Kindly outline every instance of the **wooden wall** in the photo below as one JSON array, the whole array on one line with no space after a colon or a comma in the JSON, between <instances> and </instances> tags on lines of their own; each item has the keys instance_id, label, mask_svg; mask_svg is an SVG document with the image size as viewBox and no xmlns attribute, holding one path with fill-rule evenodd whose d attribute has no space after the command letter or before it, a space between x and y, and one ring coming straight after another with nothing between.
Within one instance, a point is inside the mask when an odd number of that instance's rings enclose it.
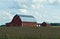
<instances>
[{"instance_id":1,"label":"wooden wall","mask_svg":"<svg viewBox=\"0 0 60 39\"><path fill-rule=\"evenodd\" d=\"M22 22L20 18L18 17L20 16L15 15L17 16L14 16L11 22L6 24L6 26L22 26Z\"/></svg>"},{"instance_id":2,"label":"wooden wall","mask_svg":"<svg viewBox=\"0 0 60 39\"><path fill-rule=\"evenodd\" d=\"M36 26L38 24L35 22L24 22L23 21L22 26Z\"/></svg>"}]
</instances>

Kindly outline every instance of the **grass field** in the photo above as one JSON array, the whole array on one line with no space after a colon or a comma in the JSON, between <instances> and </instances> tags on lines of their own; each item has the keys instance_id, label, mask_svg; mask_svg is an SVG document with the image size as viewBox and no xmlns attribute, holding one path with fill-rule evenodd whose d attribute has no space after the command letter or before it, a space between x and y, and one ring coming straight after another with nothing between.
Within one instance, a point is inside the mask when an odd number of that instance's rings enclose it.
<instances>
[{"instance_id":1,"label":"grass field","mask_svg":"<svg viewBox=\"0 0 60 39\"><path fill-rule=\"evenodd\" d=\"M60 28L54 27L0 27L0 39L60 39Z\"/></svg>"}]
</instances>

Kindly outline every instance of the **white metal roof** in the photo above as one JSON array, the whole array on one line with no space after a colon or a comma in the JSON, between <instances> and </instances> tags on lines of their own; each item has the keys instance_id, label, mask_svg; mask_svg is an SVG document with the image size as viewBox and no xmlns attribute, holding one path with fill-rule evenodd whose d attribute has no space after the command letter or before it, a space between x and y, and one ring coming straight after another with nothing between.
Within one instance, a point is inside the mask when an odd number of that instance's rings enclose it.
<instances>
[{"instance_id":1,"label":"white metal roof","mask_svg":"<svg viewBox=\"0 0 60 39\"><path fill-rule=\"evenodd\" d=\"M22 21L23 22L36 22L36 20L33 16L27 15L18 15Z\"/></svg>"}]
</instances>

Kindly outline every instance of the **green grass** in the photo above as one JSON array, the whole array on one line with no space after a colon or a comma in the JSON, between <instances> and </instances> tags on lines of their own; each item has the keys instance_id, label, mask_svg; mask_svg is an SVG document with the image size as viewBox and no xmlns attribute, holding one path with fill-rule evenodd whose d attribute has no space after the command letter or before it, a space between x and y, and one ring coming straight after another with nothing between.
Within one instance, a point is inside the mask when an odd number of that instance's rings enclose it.
<instances>
[{"instance_id":1,"label":"green grass","mask_svg":"<svg viewBox=\"0 0 60 39\"><path fill-rule=\"evenodd\" d=\"M60 28L52 27L0 27L0 39L60 39Z\"/></svg>"}]
</instances>

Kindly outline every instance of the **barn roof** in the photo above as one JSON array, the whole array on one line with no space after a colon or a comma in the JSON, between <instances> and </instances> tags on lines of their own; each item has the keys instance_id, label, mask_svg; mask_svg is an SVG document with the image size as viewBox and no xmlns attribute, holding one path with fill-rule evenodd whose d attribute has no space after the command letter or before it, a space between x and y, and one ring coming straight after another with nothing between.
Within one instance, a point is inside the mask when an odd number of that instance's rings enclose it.
<instances>
[{"instance_id":1,"label":"barn roof","mask_svg":"<svg viewBox=\"0 0 60 39\"><path fill-rule=\"evenodd\" d=\"M23 22L36 22L36 20L33 16L29 15L18 15L22 21Z\"/></svg>"}]
</instances>

